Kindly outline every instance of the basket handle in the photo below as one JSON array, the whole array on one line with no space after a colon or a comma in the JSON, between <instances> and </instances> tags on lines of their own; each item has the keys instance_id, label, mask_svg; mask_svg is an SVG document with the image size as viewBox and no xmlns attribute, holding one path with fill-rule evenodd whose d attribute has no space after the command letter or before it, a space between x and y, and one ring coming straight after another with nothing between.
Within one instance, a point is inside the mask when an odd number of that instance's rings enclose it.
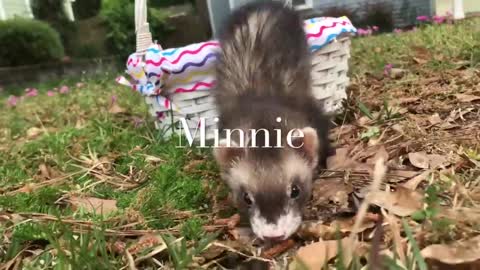
<instances>
[{"instance_id":1,"label":"basket handle","mask_svg":"<svg viewBox=\"0 0 480 270\"><path fill-rule=\"evenodd\" d=\"M136 49L137 53L143 54L153 42L152 37L147 20L147 0L135 0L135 20L136 42Z\"/></svg>"}]
</instances>

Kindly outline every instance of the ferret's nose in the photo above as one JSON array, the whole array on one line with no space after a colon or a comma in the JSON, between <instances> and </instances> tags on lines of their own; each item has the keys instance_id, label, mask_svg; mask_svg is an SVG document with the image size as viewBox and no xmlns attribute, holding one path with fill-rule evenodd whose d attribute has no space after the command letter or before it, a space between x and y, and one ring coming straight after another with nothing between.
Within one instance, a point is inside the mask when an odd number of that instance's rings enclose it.
<instances>
[{"instance_id":1,"label":"ferret's nose","mask_svg":"<svg viewBox=\"0 0 480 270\"><path fill-rule=\"evenodd\" d=\"M267 236L269 237L265 236L264 239L264 240L274 242L279 242L283 240L284 240L284 235L280 235L278 236Z\"/></svg>"}]
</instances>

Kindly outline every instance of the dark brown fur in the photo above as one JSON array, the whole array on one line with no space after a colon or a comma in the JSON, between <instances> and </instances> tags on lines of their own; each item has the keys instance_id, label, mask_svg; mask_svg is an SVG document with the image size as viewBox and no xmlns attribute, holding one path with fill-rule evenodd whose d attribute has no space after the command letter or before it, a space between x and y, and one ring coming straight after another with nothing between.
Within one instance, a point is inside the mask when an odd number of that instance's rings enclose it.
<instances>
[{"instance_id":1,"label":"dark brown fur","mask_svg":"<svg viewBox=\"0 0 480 270\"><path fill-rule=\"evenodd\" d=\"M326 157L329 149L328 138L328 121L311 93L311 61L303 27L303 21L295 11L284 7L281 2L252 3L234 11L219 38L221 51L217 67L217 85L214 94L219 115L219 134L224 136L223 129L257 130L257 145L265 145L267 139L261 129L269 130L270 148L216 149L214 155L221 165L222 177L233 190L233 197L240 210L248 211L254 232L261 237L289 237L300 223L301 210L311 194L311 184L315 168L326 166ZM304 138L300 140L304 147L297 149L287 146L286 136L291 129L299 129L307 132ZM277 129L281 130L283 148L275 148ZM293 196L293 190L299 190L298 196ZM283 120L279 123L275 120L279 117Z\"/></svg>"},{"instance_id":2,"label":"dark brown fur","mask_svg":"<svg viewBox=\"0 0 480 270\"><path fill-rule=\"evenodd\" d=\"M217 67L217 88L214 92L219 113L219 130L228 128L235 129L245 125L249 128L258 129L264 128L270 131L270 135L275 136L274 129L281 128L284 138L291 129L310 125L317 130L320 142L319 157L319 167L326 167L326 156L329 151L328 138L328 131L329 123L311 93L311 64L310 55L303 28L303 21L295 11L284 8L282 3L274 2L245 5L233 13L219 37L222 48ZM276 159L275 149L255 149L259 160ZM250 24L252 16L256 21L256 25ZM280 124L275 121L278 116L283 120ZM258 140L259 144L263 144L259 135ZM275 142L275 138L271 138L269 142Z\"/></svg>"}]
</instances>

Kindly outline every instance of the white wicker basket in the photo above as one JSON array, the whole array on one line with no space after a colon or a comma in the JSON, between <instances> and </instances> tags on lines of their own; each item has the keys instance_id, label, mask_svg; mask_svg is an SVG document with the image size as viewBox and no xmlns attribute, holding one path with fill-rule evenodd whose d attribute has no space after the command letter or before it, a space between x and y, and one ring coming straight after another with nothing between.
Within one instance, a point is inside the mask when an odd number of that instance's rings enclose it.
<instances>
[{"instance_id":1,"label":"white wicker basket","mask_svg":"<svg viewBox=\"0 0 480 270\"><path fill-rule=\"evenodd\" d=\"M137 34L137 52L131 55L127 64L131 69L129 74L137 80L132 84L123 77L119 77L118 81L135 89L144 94L151 115L155 117L156 128L162 130L167 137L173 134L185 134L183 123L187 124L191 135L197 139L202 135L200 131L205 128L205 140L212 139L213 133L208 130L217 126L214 119L217 115L213 98L208 90L185 92L171 91L171 85L165 84L171 74L158 66L167 61L166 69L171 68L176 69L175 65L181 58L181 53L175 61L171 62L166 58L166 54L172 55L178 48L162 51L160 46L154 45L153 50L161 53L151 58L159 64L154 67L158 81L151 81L148 74L152 72L152 68L143 70L144 66L149 64L143 62L147 57L153 43L146 18L146 0L135 0L136 8L135 15ZM346 95L345 89L349 81L347 74L350 51L350 44L349 33L357 32L347 18L331 18L330 25L318 25L318 22L327 22L322 18L314 18L304 22L307 30L307 39L314 38L310 42L312 53L312 65L313 93L316 99L321 102L326 113L333 114L342 111L342 102ZM200 50L202 43L181 49L190 50ZM206 119L202 128L200 119ZM189 76L188 72L184 72L183 75ZM159 89L165 86L170 89ZM340 28L335 29L337 23ZM210 53L215 51L206 51Z\"/></svg>"},{"instance_id":2,"label":"white wicker basket","mask_svg":"<svg viewBox=\"0 0 480 270\"><path fill-rule=\"evenodd\" d=\"M348 71L348 61L350 54L350 37L343 37L334 41L315 52L312 57L312 67L313 93L315 98L322 103L326 113L331 115L342 112L342 102L346 97L346 88L349 82ZM157 96L146 96L146 102L149 106L149 110L152 116L156 117L156 128L162 130L167 137L175 133L184 132L181 119L185 119L191 134L195 135L195 130L199 127L200 119L205 118L206 140L211 139L212 133L207 130L217 127L213 119L217 116L213 98L207 90L187 93L173 93L166 96L170 101L179 107L181 113L166 108L157 101ZM199 138L200 128L195 137Z\"/></svg>"}]
</instances>

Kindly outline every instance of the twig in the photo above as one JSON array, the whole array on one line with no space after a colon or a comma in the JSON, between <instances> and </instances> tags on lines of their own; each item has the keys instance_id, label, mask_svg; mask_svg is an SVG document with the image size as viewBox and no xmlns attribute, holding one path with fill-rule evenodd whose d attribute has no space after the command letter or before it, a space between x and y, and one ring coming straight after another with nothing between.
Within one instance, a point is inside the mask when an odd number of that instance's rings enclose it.
<instances>
[{"instance_id":1,"label":"twig","mask_svg":"<svg viewBox=\"0 0 480 270\"><path fill-rule=\"evenodd\" d=\"M359 229L367 213L368 207L370 204L371 199L371 195L378 191L381 185L383 179L386 173L386 168L384 159L381 157L377 159L373 175L373 180L369 189L369 192L360 206L355 221L353 228L349 237L349 243L355 244L358 236ZM350 250L354 250L353 248Z\"/></svg>"}]
</instances>

